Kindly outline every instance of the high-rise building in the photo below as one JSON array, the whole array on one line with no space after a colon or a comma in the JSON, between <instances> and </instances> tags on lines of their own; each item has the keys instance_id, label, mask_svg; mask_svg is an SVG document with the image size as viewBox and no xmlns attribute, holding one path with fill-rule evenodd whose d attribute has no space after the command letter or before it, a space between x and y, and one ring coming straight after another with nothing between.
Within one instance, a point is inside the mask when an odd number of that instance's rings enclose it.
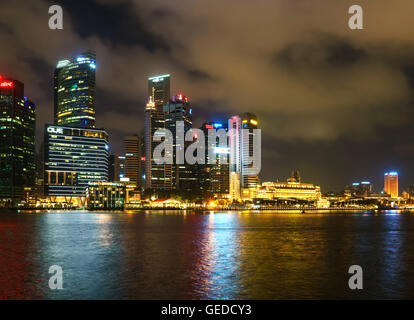
<instances>
[{"instance_id":1,"label":"high-rise building","mask_svg":"<svg viewBox=\"0 0 414 320\"><path fill-rule=\"evenodd\" d=\"M0 76L0 205L10 206L14 206L21 200L25 193L24 188L34 188L35 179L35 104L24 96L24 84L19 81L11 79L5 79Z\"/></svg>"},{"instance_id":2,"label":"high-rise building","mask_svg":"<svg viewBox=\"0 0 414 320\"><path fill-rule=\"evenodd\" d=\"M169 101L170 97L170 74L155 76L148 78L148 96L152 98L152 102L156 105L154 106L162 110L162 107Z\"/></svg>"},{"instance_id":3,"label":"high-rise building","mask_svg":"<svg viewBox=\"0 0 414 320\"><path fill-rule=\"evenodd\" d=\"M241 185L240 181L241 171L241 124L242 122L239 116L235 115L229 119L228 123L229 137L230 164L229 171L230 176L229 179L229 183L230 199L233 201L239 201L241 198Z\"/></svg>"},{"instance_id":4,"label":"high-rise building","mask_svg":"<svg viewBox=\"0 0 414 320\"><path fill-rule=\"evenodd\" d=\"M59 61L56 67L54 75L54 109L55 125L75 127L90 128L95 128L95 109L96 97L95 80L96 56L94 52L88 51L72 59Z\"/></svg>"},{"instance_id":5,"label":"high-rise building","mask_svg":"<svg viewBox=\"0 0 414 320\"><path fill-rule=\"evenodd\" d=\"M145 111L145 184L145 189L157 189L172 190L172 164L160 164L156 162L153 156L153 151L160 142L158 141L154 141L154 137L158 129L162 129L165 128L165 114L157 108L150 97L150 101L147 103Z\"/></svg>"},{"instance_id":6,"label":"high-rise building","mask_svg":"<svg viewBox=\"0 0 414 320\"><path fill-rule=\"evenodd\" d=\"M254 155L254 145L255 141L254 137L257 131L255 131L258 127L258 123L257 118L254 114L250 113L245 113L242 118L242 132L240 141L241 145L241 178L242 198L253 198L257 196L257 187L259 183L258 175L253 173L259 171L254 167L255 163L249 160L252 159Z\"/></svg>"},{"instance_id":7,"label":"high-rise building","mask_svg":"<svg viewBox=\"0 0 414 320\"><path fill-rule=\"evenodd\" d=\"M91 129L46 125L45 128L45 190L47 195L53 197L85 197L87 188L89 182L100 181L108 181L109 147L107 133L102 129Z\"/></svg>"},{"instance_id":8,"label":"high-rise building","mask_svg":"<svg viewBox=\"0 0 414 320\"><path fill-rule=\"evenodd\" d=\"M228 146L227 129L227 124L220 122L205 122L201 128L205 136L205 144L207 147L205 151L206 160L205 161L208 174L208 182L210 187L208 191L218 196L228 196L230 185L229 178L230 180L229 167L229 158L230 150ZM220 144L220 139L216 137L216 141L209 141L208 134L209 130L225 130L226 141ZM214 159L210 159L210 153L213 154ZM212 150L212 152L208 151Z\"/></svg>"},{"instance_id":9,"label":"high-rise building","mask_svg":"<svg viewBox=\"0 0 414 320\"><path fill-rule=\"evenodd\" d=\"M127 136L124 138L125 158L125 177L130 179L129 180L133 183L140 188L141 186L141 143L140 139L138 135L131 136Z\"/></svg>"},{"instance_id":10,"label":"high-rise building","mask_svg":"<svg viewBox=\"0 0 414 320\"><path fill-rule=\"evenodd\" d=\"M145 189L157 189L172 190L172 164L157 164L154 159L153 152L156 147L160 142L153 139L158 129L165 129L165 115L163 112L163 106L169 101L170 93L170 76L168 75L150 77L148 80L148 88L149 100L145 109L145 130L144 134L145 138L144 142L145 146Z\"/></svg>"},{"instance_id":11,"label":"high-rise building","mask_svg":"<svg viewBox=\"0 0 414 320\"><path fill-rule=\"evenodd\" d=\"M396 198L399 196L398 187L398 173L396 172L388 172L384 174L384 193L389 194L392 198Z\"/></svg>"},{"instance_id":12,"label":"high-rise building","mask_svg":"<svg viewBox=\"0 0 414 320\"><path fill-rule=\"evenodd\" d=\"M181 94L177 94L170 99L163 107L163 112L165 116L165 128L171 132L173 137L173 153L172 176L172 185L173 189L192 191L192 190L197 179L196 175L192 172L195 166L185 163L177 164L177 156L176 152L177 148L185 152L187 146L192 143L183 141L180 145L176 138L177 130L177 123L182 121L184 134L192 128L192 110L189 98Z\"/></svg>"}]
</instances>

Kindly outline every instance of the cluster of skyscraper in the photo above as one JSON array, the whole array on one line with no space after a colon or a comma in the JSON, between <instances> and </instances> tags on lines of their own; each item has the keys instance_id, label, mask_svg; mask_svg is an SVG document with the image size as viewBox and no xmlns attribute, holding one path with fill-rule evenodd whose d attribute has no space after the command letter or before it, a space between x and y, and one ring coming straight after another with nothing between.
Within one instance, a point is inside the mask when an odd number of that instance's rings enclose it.
<instances>
[{"instance_id":1,"label":"cluster of skyscraper","mask_svg":"<svg viewBox=\"0 0 414 320\"><path fill-rule=\"evenodd\" d=\"M247 175L247 159L251 152L253 129L257 128L257 118L249 113L242 117L234 116L229 121L204 123L200 129L206 134L206 149L213 148L215 157L214 162L207 159L211 156L207 151L205 164L181 164L176 162L176 148L186 149L190 142L181 145L174 139L174 164L157 164L153 157L154 150L160 142L157 138L159 129L169 129L175 138L178 122L184 123L184 133L193 127L192 116L192 107L188 97L178 94L171 96L170 87L170 75L162 75L148 78L148 102L145 107L144 134L127 136L124 141L125 155L109 155L109 137L104 129L95 128L96 100L96 57L94 52L88 51L72 59L59 61L54 72L54 123L45 125L44 136L44 147L41 151L41 161L35 159L35 105L24 96L24 85L19 81L0 78L0 133L2 141L0 148L1 167L0 172L0 197L5 204L14 206L24 197L27 190L33 191L35 181L40 182L45 195L54 199L63 197L67 203L85 204L88 187L92 183L127 180L135 184L139 190L178 190L201 194L208 193L239 200L245 195L249 197L255 193L258 180L257 175ZM228 144L222 146L217 142L208 147L207 134L208 129L228 129L235 129L228 138ZM230 157L235 158L237 163L230 168ZM249 129L247 134L243 135L241 128ZM36 174L36 162L40 173Z\"/></svg>"}]
</instances>

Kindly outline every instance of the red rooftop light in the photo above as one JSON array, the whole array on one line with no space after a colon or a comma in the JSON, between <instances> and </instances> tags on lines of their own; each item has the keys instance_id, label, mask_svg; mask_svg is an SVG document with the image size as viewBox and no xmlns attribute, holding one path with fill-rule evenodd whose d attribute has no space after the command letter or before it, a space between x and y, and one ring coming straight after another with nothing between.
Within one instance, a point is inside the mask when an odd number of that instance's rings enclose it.
<instances>
[{"instance_id":1,"label":"red rooftop light","mask_svg":"<svg viewBox=\"0 0 414 320\"><path fill-rule=\"evenodd\" d=\"M9 88L13 87L14 83L11 81L2 81L4 82L0 82L0 87L3 88Z\"/></svg>"}]
</instances>

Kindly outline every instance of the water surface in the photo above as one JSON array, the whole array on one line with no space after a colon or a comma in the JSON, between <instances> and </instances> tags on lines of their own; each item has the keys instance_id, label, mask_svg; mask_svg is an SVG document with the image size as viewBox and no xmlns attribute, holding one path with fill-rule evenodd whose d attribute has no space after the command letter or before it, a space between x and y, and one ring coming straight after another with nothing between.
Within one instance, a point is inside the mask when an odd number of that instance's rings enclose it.
<instances>
[{"instance_id":1,"label":"water surface","mask_svg":"<svg viewBox=\"0 0 414 320\"><path fill-rule=\"evenodd\" d=\"M206 214L175 212L142 211L126 213L57 212L41 213L0 213L0 299L363 299L414 299L414 215L406 213L364 214L345 213L325 214L305 214L245 213L241 212ZM364 290L352 291L348 288L348 267L355 264L362 266L364 273ZM57 264L63 268L63 290L50 290L48 286L48 268Z\"/></svg>"}]
</instances>

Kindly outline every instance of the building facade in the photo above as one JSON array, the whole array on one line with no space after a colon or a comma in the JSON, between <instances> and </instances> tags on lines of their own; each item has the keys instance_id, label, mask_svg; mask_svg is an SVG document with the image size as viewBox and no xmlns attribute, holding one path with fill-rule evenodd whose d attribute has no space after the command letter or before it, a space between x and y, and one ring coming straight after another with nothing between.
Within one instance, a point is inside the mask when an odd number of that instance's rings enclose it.
<instances>
[{"instance_id":1,"label":"building facade","mask_svg":"<svg viewBox=\"0 0 414 320\"><path fill-rule=\"evenodd\" d=\"M55 125L88 128L95 128L95 122L96 87L95 82L96 56L94 52L88 51L72 59L59 61L56 67L54 75L54 109Z\"/></svg>"},{"instance_id":2,"label":"building facade","mask_svg":"<svg viewBox=\"0 0 414 320\"><path fill-rule=\"evenodd\" d=\"M26 193L24 188L34 188L36 171L35 164L35 104L24 96L24 84L19 81L11 79L5 79L0 76L0 183L0 206L16 206Z\"/></svg>"},{"instance_id":3,"label":"building facade","mask_svg":"<svg viewBox=\"0 0 414 320\"><path fill-rule=\"evenodd\" d=\"M124 138L125 160L125 172L124 177L129 178L131 182L135 184L141 189L141 138L137 135L132 136L127 136Z\"/></svg>"},{"instance_id":4,"label":"building facade","mask_svg":"<svg viewBox=\"0 0 414 320\"><path fill-rule=\"evenodd\" d=\"M54 197L85 197L89 182L102 181L108 181L109 152L108 135L103 129L87 129L61 126L45 125L45 177L44 179L46 195Z\"/></svg>"}]
</instances>

